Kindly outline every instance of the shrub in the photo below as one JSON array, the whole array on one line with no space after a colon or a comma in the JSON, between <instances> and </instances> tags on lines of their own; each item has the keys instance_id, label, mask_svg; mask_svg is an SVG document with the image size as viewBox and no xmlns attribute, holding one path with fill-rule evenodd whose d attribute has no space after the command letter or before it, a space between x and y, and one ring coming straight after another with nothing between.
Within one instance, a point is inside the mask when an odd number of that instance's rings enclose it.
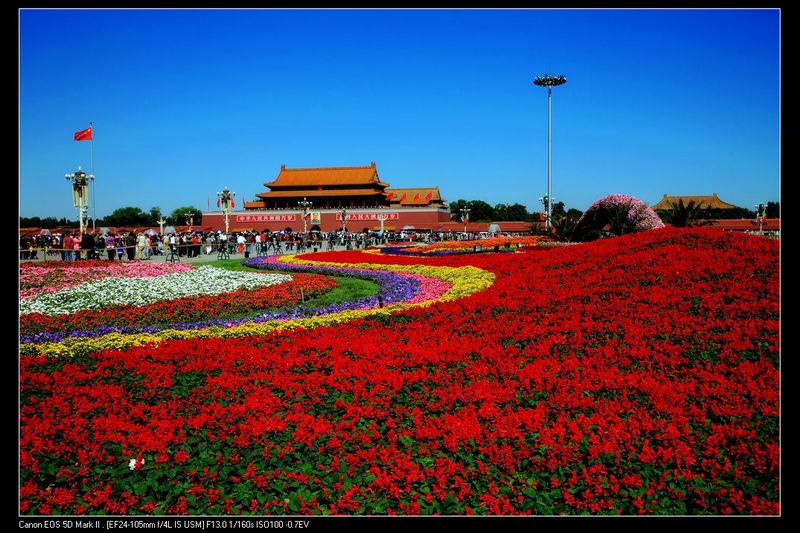
<instances>
[{"instance_id":1,"label":"shrub","mask_svg":"<svg viewBox=\"0 0 800 533\"><path fill-rule=\"evenodd\" d=\"M594 202L581 217L576 225L573 235L573 240L589 241L606 236L617 236L652 229L663 228L664 224L656 213L642 201L629 195L621 194L610 194Z\"/></svg>"}]
</instances>

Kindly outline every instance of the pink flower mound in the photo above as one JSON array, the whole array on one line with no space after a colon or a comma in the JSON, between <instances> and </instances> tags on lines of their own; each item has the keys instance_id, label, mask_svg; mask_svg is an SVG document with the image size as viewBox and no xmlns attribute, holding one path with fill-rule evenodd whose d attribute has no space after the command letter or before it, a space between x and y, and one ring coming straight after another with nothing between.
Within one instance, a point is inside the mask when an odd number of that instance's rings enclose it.
<instances>
[{"instance_id":1,"label":"pink flower mound","mask_svg":"<svg viewBox=\"0 0 800 533\"><path fill-rule=\"evenodd\" d=\"M593 203L580 218L576 226L576 234L586 234L592 230L600 233L608 226L609 231L613 234L629 233L666 227L658 215L645 203L630 195L614 193L606 196Z\"/></svg>"}]
</instances>

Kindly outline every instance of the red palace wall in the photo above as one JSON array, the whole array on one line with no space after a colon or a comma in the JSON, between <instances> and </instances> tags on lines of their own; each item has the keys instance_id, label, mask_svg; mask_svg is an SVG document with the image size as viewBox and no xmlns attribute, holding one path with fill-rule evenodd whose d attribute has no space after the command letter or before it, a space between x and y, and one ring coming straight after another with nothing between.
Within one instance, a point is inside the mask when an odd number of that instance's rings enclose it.
<instances>
[{"instance_id":1,"label":"red palace wall","mask_svg":"<svg viewBox=\"0 0 800 533\"><path fill-rule=\"evenodd\" d=\"M366 228L370 230L380 230L380 216L386 217L384 224L385 230L400 230L405 226L413 226L417 229L437 229L440 223L450 221L450 211L446 208L411 208L389 209L367 208L357 209L347 209L347 230L351 232L359 232ZM229 227L231 232L247 230L267 231L279 231L289 227L294 232L303 232L302 212L294 210L252 210L252 211L232 211L229 216ZM307 223L307 229L318 224L323 232L339 230L342 226L340 210L336 209L322 210L312 210ZM225 229L224 215L219 211L203 212L202 227L210 227L213 231ZM315 217L319 213L319 220Z\"/></svg>"}]
</instances>

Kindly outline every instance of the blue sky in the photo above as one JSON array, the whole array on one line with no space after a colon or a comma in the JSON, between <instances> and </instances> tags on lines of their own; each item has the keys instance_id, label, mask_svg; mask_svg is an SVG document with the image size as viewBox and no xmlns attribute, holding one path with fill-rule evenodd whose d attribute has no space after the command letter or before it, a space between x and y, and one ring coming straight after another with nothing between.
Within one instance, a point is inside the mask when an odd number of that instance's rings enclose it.
<instances>
[{"instance_id":1,"label":"blue sky","mask_svg":"<svg viewBox=\"0 0 800 533\"><path fill-rule=\"evenodd\" d=\"M215 207L215 192L226 186L251 201L276 176L282 163L290 167L376 165L381 178L396 187L439 186L445 200L482 199L492 204L520 202L535 212L547 185L547 90L531 84L536 74L564 74L569 82L553 91L553 197L581 210L606 193L629 193L652 205L665 194L718 194L723 200L749 208L760 201L779 200L780 12L770 10L20 10L20 28L20 215L77 218L65 173L90 168L89 143L72 141L72 134L94 123L94 164L97 216L105 216L119 206L160 207L167 213L178 206Z\"/></svg>"}]
</instances>

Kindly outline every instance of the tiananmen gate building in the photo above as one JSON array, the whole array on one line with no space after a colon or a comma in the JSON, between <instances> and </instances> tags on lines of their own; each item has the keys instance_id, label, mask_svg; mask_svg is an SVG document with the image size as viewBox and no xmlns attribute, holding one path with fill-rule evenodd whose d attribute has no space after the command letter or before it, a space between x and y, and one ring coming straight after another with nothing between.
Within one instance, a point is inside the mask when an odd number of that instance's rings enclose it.
<instances>
[{"instance_id":1,"label":"tiananmen gate building","mask_svg":"<svg viewBox=\"0 0 800 533\"><path fill-rule=\"evenodd\" d=\"M347 231L379 230L383 220L383 229L389 231L410 228L439 231L443 223L450 223L450 212L440 194L438 187L422 188L392 188L379 177L375 162L368 166L287 169L283 164L278 175L273 181L263 184L270 190L256 194L257 199L244 203L243 210L229 212L230 231L258 230L278 231L288 228L295 232L303 231L303 209L298 203L304 200L311 202L306 226L308 230L332 231L342 229L341 211L346 209ZM214 229L225 229L224 216L221 211L203 212L203 224Z\"/></svg>"}]
</instances>

